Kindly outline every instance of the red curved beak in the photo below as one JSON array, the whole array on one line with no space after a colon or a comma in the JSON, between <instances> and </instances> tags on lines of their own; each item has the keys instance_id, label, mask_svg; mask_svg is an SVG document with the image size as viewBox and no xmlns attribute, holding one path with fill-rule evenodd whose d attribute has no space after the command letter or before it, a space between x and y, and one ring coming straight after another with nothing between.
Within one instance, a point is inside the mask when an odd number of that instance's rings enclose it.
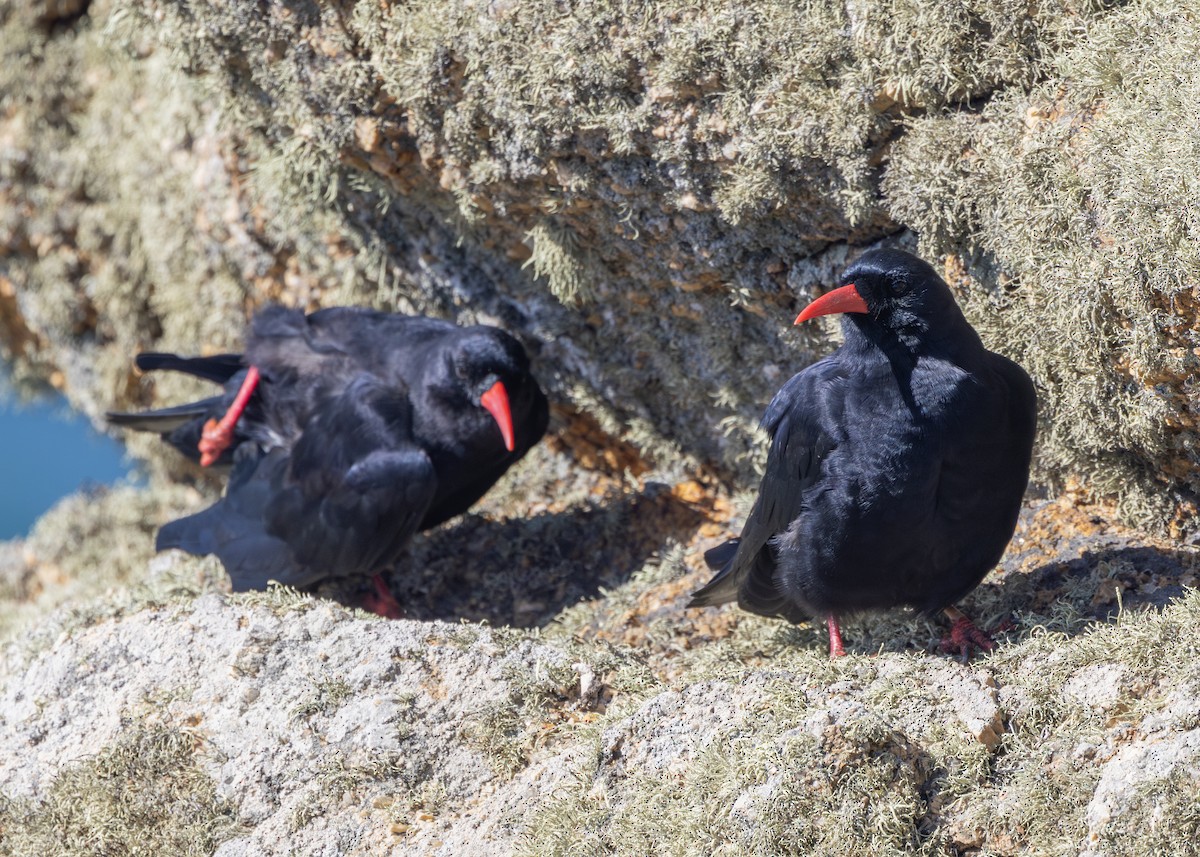
<instances>
[{"instance_id":1,"label":"red curved beak","mask_svg":"<svg viewBox=\"0 0 1200 857\"><path fill-rule=\"evenodd\" d=\"M819 316L840 313L869 313L868 307L853 283L852 283L829 292L813 301L804 308L797 317L794 324L798 324Z\"/></svg>"},{"instance_id":2,"label":"red curved beak","mask_svg":"<svg viewBox=\"0 0 1200 857\"><path fill-rule=\"evenodd\" d=\"M511 452L515 450L514 434L507 392L501 381L496 381L491 388L482 395L480 403L494 418L501 432L506 449Z\"/></svg>"}]
</instances>

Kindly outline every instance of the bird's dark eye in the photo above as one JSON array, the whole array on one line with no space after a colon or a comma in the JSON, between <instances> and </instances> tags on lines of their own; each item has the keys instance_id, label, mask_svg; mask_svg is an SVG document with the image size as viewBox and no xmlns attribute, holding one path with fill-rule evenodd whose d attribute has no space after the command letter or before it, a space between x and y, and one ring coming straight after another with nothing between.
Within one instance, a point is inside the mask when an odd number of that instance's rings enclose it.
<instances>
[{"instance_id":1,"label":"bird's dark eye","mask_svg":"<svg viewBox=\"0 0 1200 857\"><path fill-rule=\"evenodd\" d=\"M903 281L896 279L887 279L887 286L889 293L893 296L900 296L906 292L906 285Z\"/></svg>"}]
</instances>

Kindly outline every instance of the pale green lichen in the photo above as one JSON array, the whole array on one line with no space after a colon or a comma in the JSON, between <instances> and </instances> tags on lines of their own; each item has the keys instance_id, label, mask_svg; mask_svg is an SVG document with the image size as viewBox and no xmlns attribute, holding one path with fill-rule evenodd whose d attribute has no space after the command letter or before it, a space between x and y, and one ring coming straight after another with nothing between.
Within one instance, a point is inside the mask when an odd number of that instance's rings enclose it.
<instances>
[{"instance_id":1,"label":"pale green lichen","mask_svg":"<svg viewBox=\"0 0 1200 857\"><path fill-rule=\"evenodd\" d=\"M98 0L86 18L52 34L16 14L4 23L10 85L21 115L5 187L13 203L9 245L32 245L9 267L24 317L41 342L17 364L28 377L60 367L75 401L90 407L149 396L127 380L129 352L151 345L190 350L233 347L247 310L271 297L305 305L343 300L472 319L482 312L551 347L537 366L554 395L590 413L660 466L694 460L748 485L755 477L753 424L781 380L815 356L819 330L788 331L806 261L839 242L863 243L909 227L929 256L952 252L968 264L967 310L989 341L1026 362L1044 393L1038 479L1055 484L1072 477L1118 500L1128 519L1189 530L1194 483L1190 326L1197 266L1189 209L1193 141L1185 134L1191 79L1180 64L1195 33L1189 11L1150 4L861 2L792 4L584 3L417 4L247 8L144 0L111 9ZM158 400L183 395L177 380L155 381Z\"/></svg>"},{"instance_id":2,"label":"pale green lichen","mask_svg":"<svg viewBox=\"0 0 1200 857\"><path fill-rule=\"evenodd\" d=\"M746 639L710 647L733 657L705 657L708 681L739 682L771 676L751 723L725 726L716 721L703 746L668 776L616 763L598 749L576 765L576 782L560 790L527 823L522 854L805 854L957 854L970 841L984 853L1077 854L1087 837L1087 813L1102 767L1079 754L1079 747L1102 746L1114 716L1132 725L1164 708L1166 697L1146 689L1196 681L1195 646L1180 643L1200 634L1200 596L1194 590L1162 611L1125 616L1118 624L1080 626L1069 635L1045 630L1008 645L976 667L990 675L1007 702L999 745L993 750L968 733L949 710L929 671L946 669L936 661L894 655L833 661L796 643L772 645L769 626L753 624L735 634ZM1139 792L1113 826L1103 828L1103 840L1116 854L1175 853L1188 845L1200 782L1182 767ZM1083 668L1112 665L1128 676L1102 711L1067 693L1064 686ZM805 688L830 689L850 708L827 723L819 738L805 729L806 717L821 711ZM1181 825L1162 824L1164 808L1180 808ZM753 672L742 661L766 656L769 668ZM705 675L693 668L688 673L693 688Z\"/></svg>"},{"instance_id":3,"label":"pale green lichen","mask_svg":"<svg viewBox=\"0 0 1200 857\"><path fill-rule=\"evenodd\" d=\"M558 229L547 221L534 227L526 236L532 247L532 253L526 265L531 266L535 274L546 279L548 287L558 300L568 306L577 306L594 301L596 292L593 283L593 263L589 263L585 254L572 233Z\"/></svg>"},{"instance_id":4,"label":"pale green lichen","mask_svg":"<svg viewBox=\"0 0 1200 857\"><path fill-rule=\"evenodd\" d=\"M311 691L291 710L291 717L299 719L307 718L317 714L328 714L336 710L352 694L352 688L346 680L340 677L327 675L314 679Z\"/></svg>"},{"instance_id":5,"label":"pale green lichen","mask_svg":"<svg viewBox=\"0 0 1200 857\"><path fill-rule=\"evenodd\" d=\"M217 795L216 784L201 768L202 740L195 734L161 726L137 724L111 745L92 756L65 765L49 783L40 800L0 798L0 850L13 855L45 855L49 857L89 857L111 854L145 857L166 854L193 857L212 854L221 842L243 831L236 823L233 807Z\"/></svg>"},{"instance_id":6,"label":"pale green lichen","mask_svg":"<svg viewBox=\"0 0 1200 857\"><path fill-rule=\"evenodd\" d=\"M1200 34L1193 10L1141 2L1110 14L1053 59L1054 74L1030 92L1012 92L989 103L978 118L955 113L917 118L895 148L883 185L894 216L916 229L927 254L959 253L984 288L969 293L967 311L989 343L1023 362L1043 389L1040 473L1060 480L1070 474L1099 494L1118 495L1123 516L1144 526L1164 528L1180 503L1195 505L1197 464L1193 445L1179 440L1196 430L1191 382L1200 343L1191 323L1200 277L1200 235L1191 217L1196 183L1185 164L1194 163L1200 149L1187 127L1198 91L1195 76L1184 70L1186 49ZM1176 533L1192 524L1176 520Z\"/></svg>"},{"instance_id":7,"label":"pale green lichen","mask_svg":"<svg viewBox=\"0 0 1200 857\"><path fill-rule=\"evenodd\" d=\"M763 459L754 423L781 382L831 344L818 329L792 331L795 306L832 278L846 248L911 229L929 259L949 255L953 286L988 343L1025 363L1043 391L1038 481L1076 481L1117 499L1128 520L1161 527L1198 491L1194 420L1196 247L1195 4L849 2L587 3L226 4L93 1L86 17L49 29L19 10L5 10L0 38L5 150L0 158L0 236L9 251L0 270L31 333L15 369L25 379L61 370L71 397L94 412L113 404L172 402L205 389L174 378L130 379L130 357L138 348L233 349L248 311L269 298L304 305L350 302L502 323L524 335L552 397L633 444L670 482L701 466L752 489ZM1097 575L1068 580L1058 603L1033 611L1034 577L984 585L969 600L984 624L1015 613L1017 628L981 666L1013 695L997 753L934 723L917 739L888 716L912 697L926 666L908 657L829 664L822 629L743 617L728 640L676 646L678 615L654 615L643 631L660 669L693 681L738 681L762 665L822 686L843 681L874 712L849 721L841 769L810 735L790 733L809 705L786 679L770 688L771 705L747 735L721 735L674 781L635 771L606 785L599 735L661 686L633 656L596 671L622 689L611 712L553 737L596 747L573 788L554 795L529 822L529 853L850 853L944 853L960 844L942 822L962 818L984 831L982 852L1079 853L1098 767L1071 761L1074 748L1103 735L1104 717L1061 690L1084 665L1116 663L1153 685L1195 673L1196 596L1108 628L1091 624ZM631 514L613 495L591 505L561 457L543 456L512 476L491 501L501 521L467 518L413 548L416 565L450 578L469 558L520 590L549 580L576 599L577 570L628 536ZM129 609L208 591L224 580L217 569L188 562L125 599L95 601L90 586L126 589L149 556L153 526L216 495L144 437L131 447L199 485L160 504L121 495L120 527L52 518L32 546L88 603L32 634L30 647ZM640 591L669 585L686 567L672 536L660 534L569 611L557 592L523 615L511 590L500 616L561 623L546 633L558 643L636 606ZM509 676L514 692L465 728L506 778L537 757L542 717L574 705L572 659L539 676ZM1145 794L1104 843L1134 853L1187 849L1195 780L1172 775L1179 800ZM846 623L856 653L930 648L944 630L926 621L888 613ZM305 825L336 790L398 779L415 787L436 781L388 759L377 768L331 763L294 823ZM1154 711L1162 696L1131 685L1114 704L1130 718ZM511 513L548 486L563 490L564 512ZM759 826L736 821L728 806L744 793L763 794ZM284 611L315 602L283 590L243 597ZM7 629L44 613L5 601ZM1180 815L1179 836L1153 823L1162 811ZM580 659L592 664L605 650L576 641Z\"/></svg>"}]
</instances>

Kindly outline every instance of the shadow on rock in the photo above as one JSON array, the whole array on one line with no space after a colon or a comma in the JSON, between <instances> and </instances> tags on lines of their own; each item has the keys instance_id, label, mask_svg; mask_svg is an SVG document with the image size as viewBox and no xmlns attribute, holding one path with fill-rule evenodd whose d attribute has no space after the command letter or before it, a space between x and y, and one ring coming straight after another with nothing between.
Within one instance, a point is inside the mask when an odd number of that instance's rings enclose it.
<instances>
[{"instance_id":1,"label":"shadow on rock","mask_svg":"<svg viewBox=\"0 0 1200 857\"><path fill-rule=\"evenodd\" d=\"M1084 632L1093 622L1112 623L1121 611L1162 610L1200 580L1200 550L1122 528L1084 507L1053 501L1030 504L1022 513L1017 533L999 568L957 605L1003 645L1026 639L1035 627L1042 626L1073 636ZM949 625L942 616L924 620L894 612L865 615L849 626L856 651L922 649L936 653Z\"/></svg>"},{"instance_id":2,"label":"shadow on rock","mask_svg":"<svg viewBox=\"0 0 1200 857\"><path fill-rule=\"evenodd\" d=\"M497 520L469 514L448 525L414 538L405 556L385 578L409 619L457 621L461 619L519 627L546 626L567 606L618 586L643 566L672 539L683 538L698 526L703 517L662 487L653 484L641 493L621 495L586 505L527 517ZM319 594L354 605L358 596L323 588Z\"/></svg>"},{"instance_id":3,"label":"shadow on rock","mask_svg":"<svg viewBox=\"0 0 1200 857\"><path fill-rule=\"evenodd\" d=\"M1011 612L1029 613L1047 616L1066 608L1075 610L1083 620L1112 621L1121 610L1161 609L1184 594L1185 587L1194 586L1200 566L1200 558L1194 550L1143 545L1127 545L1088 550L1071 559L1054 560L1025 573L1007 573L987 588L998 590L995 600L997 606L1007 605Z\"/></svg>"}]
</instances>

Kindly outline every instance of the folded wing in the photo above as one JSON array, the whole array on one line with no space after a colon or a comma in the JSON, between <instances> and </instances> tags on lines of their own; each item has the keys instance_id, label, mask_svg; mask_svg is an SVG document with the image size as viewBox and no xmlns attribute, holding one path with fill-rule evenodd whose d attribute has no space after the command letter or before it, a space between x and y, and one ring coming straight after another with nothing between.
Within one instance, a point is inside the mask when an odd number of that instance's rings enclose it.
<instances>
[{"instance_id":1,"label":"folded wing","mask_svg":"<svg viewBox=\"0 0 1200 857\"><path fill-rule=\"evenodd\" d=\"M177 547L198 554L215 553L224 564L237 591L263 588L269 580L302 587L326 577L369 575L392 563L417 529L436 491L437 481L428 455L411 440L411 408L405 391L383 386L377 379L363 373L318 408L290 452L281 448L265 453L255 444L243 444L236 456L226 496L209 509L165 526L160 532L158 548Z\"/></svg>"},{"instance_id":2,"label":"folded wing","mask_svg":"<svg viewBox=\"0 0 1200 857\"><path fill-rule=\"evenodd\" d=\"M822 460L834 448L831 436L821 428L822 409L819 400L828 390L822 382L832 368L823 361L796 375L784 385L769 406L763 420L763 427L773 438L758 497L740 536L708 551L705 555L706 563L718 573L707 584L695 592L689 606L713 606L736 600L746 609L759 614L790 617L793 612L789 600L778 586L772 539L786 530L803 511L805 491L820 477Z\"/></svg>"}]
</instances>

